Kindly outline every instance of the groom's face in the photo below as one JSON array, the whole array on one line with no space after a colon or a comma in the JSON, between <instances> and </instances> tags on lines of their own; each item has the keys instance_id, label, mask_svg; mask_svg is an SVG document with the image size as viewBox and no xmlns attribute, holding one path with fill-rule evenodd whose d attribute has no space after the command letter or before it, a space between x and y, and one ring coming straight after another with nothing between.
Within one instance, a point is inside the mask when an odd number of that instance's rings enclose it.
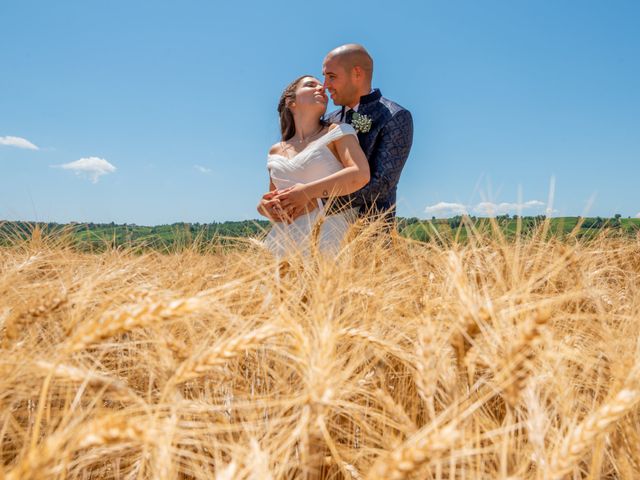
<instances>
[{"instance_id":1,"label":"groom's face","mask_svg":"<svg viewBox=\"0 0 640 480\"><path fill-rule=\"evenodd\" d=\"M356 87L352 80L352 75L338 57L326 57L323 66L323 74L325 79L324 86L328 91L335 105L344 105L351 106L356 104L359 100Z\"/></svg>"}]
</instances>

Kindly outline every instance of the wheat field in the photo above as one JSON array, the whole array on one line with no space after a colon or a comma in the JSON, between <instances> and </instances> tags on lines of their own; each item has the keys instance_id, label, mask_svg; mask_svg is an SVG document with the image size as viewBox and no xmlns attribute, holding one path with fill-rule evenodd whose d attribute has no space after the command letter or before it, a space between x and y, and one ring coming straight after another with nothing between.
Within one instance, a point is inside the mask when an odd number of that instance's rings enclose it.
<instances>
[{"instance_id":1,"label":"wheat field","mask_svg":"<svg viewBox=\"0 0 640 480\"><path fill-rule=\"evenodd\" d=\"M376 226L357 225L335 261L312 253L280 266L256 240L239 241L235 248L195 245L164 253L112 247L101 253L81 253L62 236L46 236L36 227L25 241L17 238L0 251L0 479L563 479L640 479L640 238L622 238L605 232L589 241L549 236L545 225L515 240L506 240L498 231L478 233L469 224L469 241L441 238L428 243L376 234Z\"/></svg>"}]
</instances>

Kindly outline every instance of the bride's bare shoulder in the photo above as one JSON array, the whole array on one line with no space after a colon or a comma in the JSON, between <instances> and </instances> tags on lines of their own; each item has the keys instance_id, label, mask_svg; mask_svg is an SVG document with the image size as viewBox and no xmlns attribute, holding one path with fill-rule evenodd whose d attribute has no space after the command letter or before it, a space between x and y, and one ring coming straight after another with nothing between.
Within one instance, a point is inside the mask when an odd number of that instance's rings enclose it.
<instances>
[{"instance_id":1,"label":"bride's bare shoulder","mask_svg":"<svg viewBox=\"0 0 640 480\"><path fill-rule=\"evenodd\" d=\"M282 155L283 153L283 146L282 142L280 142L273 144L270 148L268 154L271 155Z\"/></svg>"},{"instance_id":2,"label":"bride's bare shoulder","mask_svg":"<svg viewBox=\"0 0 640 480\"><path fill-rule=\"evenodd\" d=\"M340 124L336 123L330 123L329 126L328 131L332 131L339 127Z\"/></svg>"}]
</instances>

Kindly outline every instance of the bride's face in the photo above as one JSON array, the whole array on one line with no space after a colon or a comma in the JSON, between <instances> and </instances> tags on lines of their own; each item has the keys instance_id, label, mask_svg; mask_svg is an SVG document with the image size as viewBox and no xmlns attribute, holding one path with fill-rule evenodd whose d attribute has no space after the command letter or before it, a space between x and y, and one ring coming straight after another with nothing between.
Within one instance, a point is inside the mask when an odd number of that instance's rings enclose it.
<instances>
[{"instance_id":1,"label":"bride's face","mask_svg":"<svg viewBox=\"0 0 640 480\"><path fill-rule=\"evenodd\" d=\"M311 77L304 77L298 84L295 94L295 102L291 108L295 111L307 110L311 109L318 112L320 116L325 113L328 103L328 99L323 84L317 78Z\"/></svg>"}]
</instances>

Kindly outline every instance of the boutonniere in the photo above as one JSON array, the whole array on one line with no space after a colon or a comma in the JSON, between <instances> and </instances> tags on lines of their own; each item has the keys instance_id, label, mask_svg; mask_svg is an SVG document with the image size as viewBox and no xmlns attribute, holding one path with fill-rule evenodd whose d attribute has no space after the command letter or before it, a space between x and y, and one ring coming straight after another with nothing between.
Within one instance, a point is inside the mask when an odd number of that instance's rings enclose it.
<instances>
[{"instance_id":1,"label":"boutonniere","mask_svg":"<svg viewBox=\"0 0 640 480\"><path fill-rule=\"evenodd\" d=\"M371 118L367 115L363 115L358 113L359 112L354 112L352 118L351 124L358 133L366 133L370 131L372 124Z\"/></svg>"}]
</instances>

